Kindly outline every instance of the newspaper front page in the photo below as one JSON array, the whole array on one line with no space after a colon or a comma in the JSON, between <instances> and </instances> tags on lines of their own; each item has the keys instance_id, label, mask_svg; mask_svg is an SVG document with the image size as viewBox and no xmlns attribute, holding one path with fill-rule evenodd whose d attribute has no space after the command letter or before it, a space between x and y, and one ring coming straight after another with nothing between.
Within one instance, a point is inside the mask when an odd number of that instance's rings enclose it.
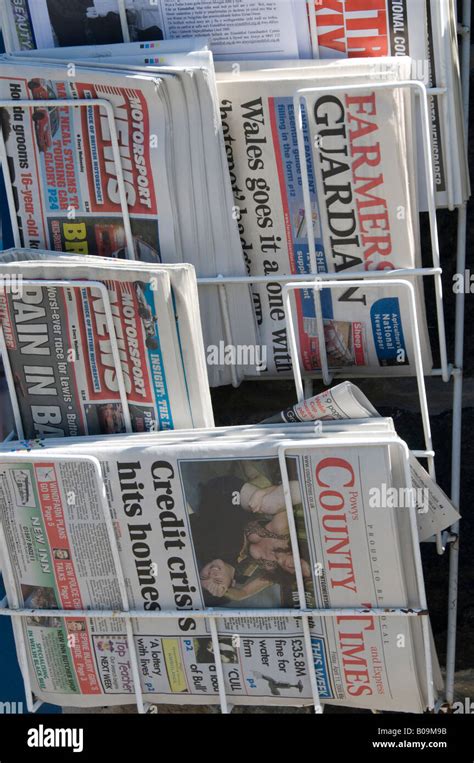
<instances>
[{"instance_id":1,"label":"newspaper front page","mask_svg":"<svg viewBox=\"0 0 474 763\"><path fill-rule=\"evenodd\" d=\"M12 105L12 109L2 109L2 125L10 177L13 183L15 208L10 210L17 222L22 246L120 257L126 254L125 232L109 124L104 111L92 106L84 108L52 107L26 109ZM171 188L167 174L164 104L160 95L159 80L136 77L132 82L123 76L81 70L78 77L67 76L67 67L59 65L45 66L26 62L21 66L4 63L0 80L0 96L13 100L80 99L105 98L113 106L132 230L135 241L137 259L153 262L169 259L180 245L173 225Z\"/></svg>"},{"instance_id":2,"label":"newspaper front page","mask_svg":"<svg viewBox=\"0 0 474 763\"><path fill-rule=\"evenodd\" d=\"M206 607L249 608L249 617L219 619L220 653L229 697L235 704L305 704L312 701L300 619L286 617L258 618L255 609L298 606L294 566L277 454L281 442L294 446L286 459L308 606L347 607L419 606L421 594L415 577L415 557L419 553L409 512L370 507L369 491L374 485L398 483L396 437L387 434L387 445L380 445L380 432L373 444L326 443L313 449L290 437L271 442L266 437L243 443L206 440L162 446L138 440L87 438L68 446L55 440L40 455L33 451L23 461L14 452L2 457L0 468L0 512L14 581L8 595L25 607L51 610L45 618L36 612L17 626L18 645L24 641L33 691L41 698L62 704L89 706L129 702L133 695L130 653L121 620L54 617L54 608L120 608L122 599L114 578L111 546L99 499L102 481L110 509L130 606L146 612L176 610L177 618L134 620L135 642L145 699L152 702L207 703L217 701L218 693L214 656L208 622L188 613ZM420 617L377 617L363 614L314 619L311 623L311 641L321 701L349 706L420 712L427 707L426 661ZM87 456L92 453L100 462L101 475ZM406 648L396 646L401 633Z\"/></svg>"},{"instance_id":3,"label":"newspaper front page","mask_svg":"<svg viewBox=\"0 0 474 763\"><path fill-rule=\"evenodd\" d=\"M367 82L368 62L322 62L308 69L263 69L232 74L217 74L225 141L235 203L239 213L239 230L247 268L252 275L276 276L327 273L343 274L348 278L355 273L417 267L420 257L413 160L410 141L412 125L409 105L403 91L370 89L352 93L307 93L302 111L311 213L304 199L293 97L298 89L339 84L345 75L355 84ZM329 366L355 374L379 373L414 374L414 350L407 311L406 293L388 282L384 288L339 288L321 291L322 311ZM271 282L253 289L262 342L268 346L268 371L283 375L291 370L281 284ZM307 372L320 367L320 342L316 322L317 300L312 290L302 290L295 293L295 321L302 365ZM432 367L421 284L415 284L425 370ZM382 59L380 65L397 72L398 79L410 78L410 60ZM314 252L308 243L313 231Z\"/></svg>"},{"instance_id":4,"label":"newspaper front page","mask_svg":"<svg viewBox=\"0 0 474 763\"><path fill-rule=\"evenodd\" d=\"M331 0L314 0L315 23L312 38L314 58L362 58L386 56L409 56L413 59L412 77L424 82L427 87L445 87L449 83L446 94L441 97L429 96L433 169L437 205L444 208L452 198L452 203L460 204L470 195L469 182L462 130L462 109L459 94L459 61L457 45L446 43L447 37L456 36L456 20L452 0L381 0L375 3L371 0L359 0L355 4ZM418 130L418 146L421 210L428 210L421 135ZM452 164L460 170L452 175ZM374 61L374 75L377 76L377 66ZM448 184L452 184L452 192L448 193Z\"/></svg>"},{"instance_id":5,"label":"newspaper front page","mask_svg":"<svg viewBox=\"0 0 474 763\"><path fill-rule=\"evenodd\" d=\"M0 320L13 383L10 396L18 401L18 428L25 438L142 431L213 425L212 407L207 379L194 269L191 265L153 266L113 260L103 264L100 258L68 257L46 252L9 250L0 255L4 287L0 294ZM128 407L123 411L116 364L121 368ZM107 296L118 351L114 357L106 307ZM41 286L43 278L59 283ZM97 281L104 286L102 292L96 285ZM81 282L79 286L71 286L71 281Z\"/></svg>"}]
</instances>

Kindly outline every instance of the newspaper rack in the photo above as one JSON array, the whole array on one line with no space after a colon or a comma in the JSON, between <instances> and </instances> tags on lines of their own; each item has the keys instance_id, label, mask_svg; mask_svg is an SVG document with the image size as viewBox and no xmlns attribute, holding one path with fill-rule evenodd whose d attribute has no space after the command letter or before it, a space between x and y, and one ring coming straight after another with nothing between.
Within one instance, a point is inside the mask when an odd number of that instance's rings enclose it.
<instances>
[{"instance_id":1,"label":"newspaper rack","mask_svg":"<svg viewBox=\"0 0 474 763\"><path fill-rule=\"evenodd\" d=\"M451 498L455 506L459 507L460 481L464 323L464 292L456 293L454 363L448 364L443 310L441 274L432 173L427 96L440 96L443 128L447 136L452 136L452 123L447 107L447 99L443 97L451 83L447 81L437 88L426 88L421 82L372 82L371 87L407 87L417 91L421 103L423 140L428 197L433 267L355 274L349 279L333 274L320 273L312 279L309 275L198 278L199 288L218 288L226 341L232 343L232 328L227 307L227 288L276 281L282 285L292 361L298 358L296 339L291 313L290 293L301 288L314 289L318 305L322 288L334 288L342 283L359 283L361 278L369 288L387 287L389 282L406 290L409 298L416 375L424 435L424 449L412 451L414 456L427 459L430 473L434 477L434 453L432 446L428 404L421 355L412 278L434 276L441 367L431 370L431 376L441 376L444 382L453 381L453 401L451 475L452 479ZM377 616L422 616L426 663L428 708L437 711L449 709L454 699L454 685L459 549L459 523L455 524L449 532L435 538L438 552L442 553L448 542L450 549L445 703L434 706L433 677L427 605L418 544L413 534L417 578L420 594L420 607L413 609L306 609L302 572L289 490L285 458L286 448L283 444L279 456L298 585L299 607L291 610L207 609L190 612L195 617L208 619L215 655L219 655L217 621L222 617L261 617L284 616L302 619L315 713L322 712L311 649L308 617L333 617L343 614L362 613ZM6 596L0 603L0 615L11 616L20 651L19 656L26 693L28 710L33 713L42 705L42 700L35 701L29 682L24 639L17 619L26 616L105 617L125 619L129 641L134 681L135 700L139 712L149 711L151 706L144 702L138 676L138 665L132 637L132 618L176 618L176 611L145 612L130 610L106 496L103 490L101 500L113 552L122 599L122 609L118 611L21 609L15 600L8 602ZM129 256L134 250L113 111L109 102L103 99L55 100L50 102L42 100L40 104L67 107L105 108L109 124ZM466 139L468 133L471 0L463 0L462 24L457 25L461 41L462 91ZM329 368L324 348L320 373L302 373L298 362L292 362L298 401L312 394L312 378L321 376L327 385L338 372ZM456 261L456 273L464 273L466 260L467 202L458 207ZM3 138L0 133L0 158L5 176L15 244L21 246L14 208L14 200ZM221 711L225 713L233 709L226 695L221 659L215 659ZM13 574L6 552L5 539L0 525L0 553L4 573L12 583ZM453 174L455 170L448 152L447 175L448 209L453 210ZM407 485L411 485L407 446L396 438L389 441L402 448ZM118 0L124 40L129 40L125 0ZM101 287L95 282L64 282L40 281L44 285ZM307 88L294 93L297 112L301 114L301 103ZM14 101L15 106L34 108L35 100ZM112 345L117 349L113 322L108 322ZM28 459L28 453L5 454L5 458ZM310 3L310 24L314 30L316 8ZM6 370L10 393L15 390L8 364ZM317 435L304 446L318 447ZM12 100L0 101L0 107L13 107ZM0 349L5 360L6 355L4 342L0 334ZM365 444L348 437L344 444ZM413 509L410 514L412 526L417 527ZM101 471L97 459L90 458L96 469ZM116 363L118 374L123 380L120 363ZM233 384L238 384L234 368ZM449 47L449 39L445 37L444 45ZM37 450L34 458L42 458ZM33 445L25 442L28 451ZM13 393L12 402L14 407L16 398ZM380 436L379 443L387 441Z\"/></svg>"}]
</instances>

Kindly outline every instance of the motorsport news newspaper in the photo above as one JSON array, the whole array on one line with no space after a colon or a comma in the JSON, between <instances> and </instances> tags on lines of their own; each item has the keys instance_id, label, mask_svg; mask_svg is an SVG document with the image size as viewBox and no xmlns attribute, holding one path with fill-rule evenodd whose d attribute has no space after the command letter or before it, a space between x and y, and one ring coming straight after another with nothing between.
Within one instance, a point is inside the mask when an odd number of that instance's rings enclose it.
<instances>
[{"instance_id":1,"label":"motorsport news newspaper","mask_svg":"<svg viewBox=\"0 0 474 763\"><path fill-rule=\"evenodd\" d=\"M8 381L11 399L17 402L14 411L17 430L25 438L67 437L88 434L114 434L129 431L141 432L214 425L207 377L194 267L188 264L159 265L34 250L8 250L0 254L0 268L5 278L18 285L18 289L5 287L0 290L0 313L4 345L4 359L10 370ZM44 278L53 281L51 285L42 285ZM122 396L119 382L123 381Z\"/></svg>"}]
</instances>

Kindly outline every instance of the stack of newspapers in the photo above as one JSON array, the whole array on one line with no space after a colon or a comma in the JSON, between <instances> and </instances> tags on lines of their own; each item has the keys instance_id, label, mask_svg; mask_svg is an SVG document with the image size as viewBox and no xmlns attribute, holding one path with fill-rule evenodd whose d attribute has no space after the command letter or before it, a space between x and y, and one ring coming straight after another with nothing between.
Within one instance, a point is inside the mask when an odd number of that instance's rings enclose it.
<instances>
[{"instance_id":1,"label":"stack of newspapers","mask_svg":"<svg viewBox=\"0 0 474 763\"><path fill-rule=\"evenodd\" d=\"M60 0L2 0L3 24L7 51L20 51L76 45L92 45L130 41L156 41L190 37L206 37L216 59L232 61L267 59L303 59L378 58L382 56L410 56L413 61L413 77L430 86L446 89L444 93L431 99L430 108L437 201L443 206L463 203L469 195L469 180L465 162L456 21L455 0L362 0L347 3L342 0L241 0L231 6L220 0L201 0L191 6L182 0L91 0L68 0L67 5ZM148 55L155 52L145 43ZM426 205L426 195L422 191L422 203Z\"/></svg>"},{"instance_id":2,"label":"stack of newspapers","mask_svg":"<svg viewBox=\"0 0 474 763\"><path fill-rule=\"evenodd\" d=\"M236 704L309 704L312 700L308 659L314 659L320 701L358 707L421 712L432 705L437 691L427 676L439 674L426 618L391 615L381 619L363 611L375 607L425 609L417 532L412 510L382 509L370 499L371 491L405 485L406 455L389 419L370 424L325 424L317 441L312 425L168 433L126 436L52 440L38 453L1 453L0 506L5 543L4 554L11 566L10 601L32 609L31 616L16 622L16 640L36 696L60 704L86 706L128 703L134 692L131 653L123 621L112 618L112 610L124 608L124 596L137 617L133 621L134 645L144 699L152 702L209 703L219 700L214 659L222 659L227 693ZM310 653L298 613L259 618L259 608L290 609L299 606L359 609L362 611L311 619ZM220 655L216 655L208 622L197 610L218 606L222 613L218 621ZM280 458L283 451L286 484L294 507L287 513ZM91 619L77 612L88 608L111 612ZM167 618L139 618L139 611L171 613ZM295 570L300 567L305 600L301 602ZM56 608L77 610L68 618L55 615ZM244 619L235 613L247 608L252 611ZM117 552L124 577L116 567Z\"/></svg>"},{"instance_id":3,"label":"stack of newspapers","mask_svg":"<svg viewBox=\"0 0 474 763\"><path fill-rule=\"evenodd\" d=\"M35 695L46 701L82 707L130 702L136 691L137 672L145 701L206 704L220 701L215 659L222 662L225 690L233 704L301 705L315 702L310 680L315 680L320 703L419 713L432 706L442 685L426 611L419 542L427 534L451 524L458 515L397 436L390 419L381 418L356 386L346 383L275 417L275 422L255 426L47 440L39 449L9 442L0 452L0 537L10 603L30 610L28 617L14 618L16 639L23 671ZM337 609L335 616L311 616L305 629L299 609ZM118 609L133 609L133 648L123 619L116 618ZM217 617L218 652L208 619L199 613L206 607ZM87 617L83 610L101 610L101 616ZM58 609L74 610L69 617L59 616ZM372 608L387 611L382 617L371 613ZM271 609L272 616L258 616L262 609ZM420 476L411 484L410 471Z\"/></svg>"},{"instance_id":4,"label":"stack of newspapers","mask_svg":"<svg viewBox=\"0 0 474 763\"><path fill-rule=\"evenodd\" d=\"M225 3L203 2L190 20L188 4L168 1L146 12L156 16L155 42L115 42L115 35L93 37L96 22L117 16L118 29L146 10L128 2L119 14L113 1L83 14L83 2L67 11L84 19L68 39L59 32L68 17L59 18L55 2L4 5L4 27L12 32L8 53L1 62L0 97L21 104L1 108L4 164L14 236L18 246L155 262L194 264L198 277L216 279L200 288L200 307L210 386L237 384L245 377L291 377L292 365L282 282L293 275L350 277L421 267L419 210L462 203L469 194L452 3L379 3L369 12L364 3L315 3L316 14L304 14L308 45L303 46L302 3L240 3L229 22ZM340 373L413 375L415 350L406 287L388 284L381 288L332 286L315 295L313 289L299 290L290 301L300 363L308 373L321 369L323 349L329 365ZM413 279L424 369L428 373L432 365L421 278ZM233 369L224 355L227 347L245 349ZM362 44L360 34L373 35L378 28L380 41ZM175 39L178 34L208 35L211 52L204 37ZM319 53L320 60L303 60L304 50ZM284 44L292 28L299 47ZM426 97L425 86L436 85L438 95ZM255 39L249 29L250 13L255 13ZM226 44L217 42L226 18ZM260 22L267 30L266 37L258 32ZM213 54L221 60L214 71Z\"/></svg>"},{"instance_id":5,"label":"stack of newspapers","mask_svg":"<svg viewBox=\"0 0 474 763\"><path fill-rule=\"evenodd\" d=\"M33 250L8 250L0 254L2 274L9 286L0 292L0 312L4 364L7 368L10 397L14 404L15 425L19 435L28 439L128 432L145 432L166 429L214 426L204 353L195 272L190 264L161 265Z\"/></svg>"},{"instance_id":6,"label":"stack of newspapers","mask_svg":"<svg viewBox=\"0 0 474 763\"><path fill-rule=\"evenodd\" d=\"M285 705L330 704L374 710L424 712L442 698L442 682L429 620L419 543L437 537L460 518L451 502L397 434L392 419L381 417L359 388L347 380L256 425L215 427L210 389L251 379L291 379L297 362L307 376L328 368L342 378L430 374L433 365L421 267L434 265L442 366L444 329L435 208L462 205L469 195L453 0L264 0L201 0L0 0L6 54L0 56L0 156L15 247L0 253L0 349L17 439L0 444L0 555L10 608L22 611L11 619L26 689L42 701L77 707L149 703L200 704ZM421 262L420 213L429 210L432 262ZM292 280L306 284L289 297L284 285Z\"/></svg>"},{"instance_id":7,"label":"stack of newspapers","mask_svg":"<svg viewBox=\"0 0 474 763\"><path fill-rule=\"evenodd\" d=\"M35 100L35 106L18 105L1 109L5 158L4 169L9 196L10 214L17 242L23 247L128 259L151 263L192 263L199 276L243 276L246 272L239 239L220 123L211 52L193 52L196 41L162 43L161 49L179 52L159 55L159 66L151 66L137 43L118 45L104 52L97 48L61 49L59 59L47 56L3 59L0 81L0 98L16 101ZM249 287L245 285L229 290L225 305L235 344L258 344ZM218 345L225 333L218 290L209 288L200 303L206 346ZM231 382L230 368L215 364L208 369L212 386Z\"/></svg>"},{"instance_id":8,"label":"stack of newspapers","mask_svg":"<svg viewBox=\"0 0 474 763\"><path fill-rule=\"evenodd\" d=\"M255 69L253 65L242 67L237 75L231 72L218 74L218 89L235 199L240 204L239 231L250 274L257 276L308 275L308 282L318 274L344 275L348 279L358 273L420 267L421 261L413 135L414 115L410 95L403 89L376 89L370 78L373 64L368 60L355 59L332 62L314 62ZM322 367L316 312L321 309L324 325L324 344L330 366L347 373L366 375L370 368L397 375L414 373L414 349L407 317L407 293L389 282L375 291L365 283L323 290L321 308L310 289L297 291L294 309L302 367L307 371ZM272 282L254 286L261 338L268 350L268 369L282 376L292 368L287 351L287 325L281 290ZM410 81L412 60L404 57L378 59L378 71L390 73L390 80ZM415 283L425 370L432 368L421 283ZM301 166L301 157L306 156L306 167Z\"/></svg>"}]
</instances>

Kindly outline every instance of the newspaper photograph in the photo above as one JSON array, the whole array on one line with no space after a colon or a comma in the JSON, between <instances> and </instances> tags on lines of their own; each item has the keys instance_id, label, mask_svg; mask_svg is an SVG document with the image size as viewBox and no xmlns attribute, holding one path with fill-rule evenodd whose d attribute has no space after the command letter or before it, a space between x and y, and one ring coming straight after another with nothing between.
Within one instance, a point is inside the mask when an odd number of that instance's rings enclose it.
<instances>
[{"instance_id":1,"label":"newspaper photograph","mask_svg":"<svg viewBox=\"0 0 474 763\"><path fill-rule=\"evenodd\" d=\"M17 644L23 642L34 692L47 701L86 706L125 703L134 695L129 646L119 618L54 617L54 609L115 608L122 606L113 568L112 544L116 542L131 608L146 611L176 611L176 618L134 620L135 644L145 699L152 702L207 703L219 700L209 623L191 613L204 607L229 608L229 616L219 619L220 653L229 697L237 704L304 704L312 701L301 621L290 617L263 619L255 615L255 608L298 606L294 560L277 451L280 442L291 443L291 437L272 443L262 438L246 443L205 440L159 447L157 434L153 445L121 438L83 438L81 445L52 440L40 452L2 454L0 468L0 512L13 590L21 605L32 609L31 617L17 626ZM415 555L419 553L409 512L370 506L369 491L375 484L396 484L400 476L393 436L383 445L378 442L367 446L327 443L313 450L295 440L286 463L308 606L344 607L418 606L421 594L415 574ZM426 660L420 618L394 617L382 618L366 615L314 619L311 624L313 655L321 701L349 706L421 712L431 702L426 689ZM116 540L108 534L104 515L110 509ZM251 610L249 618L232 618L235 606ZM99 459L102 474L87 457L87 450ZM396 640L403 633L407 647L398 650Z\"/></svg>"}]
</instances>

